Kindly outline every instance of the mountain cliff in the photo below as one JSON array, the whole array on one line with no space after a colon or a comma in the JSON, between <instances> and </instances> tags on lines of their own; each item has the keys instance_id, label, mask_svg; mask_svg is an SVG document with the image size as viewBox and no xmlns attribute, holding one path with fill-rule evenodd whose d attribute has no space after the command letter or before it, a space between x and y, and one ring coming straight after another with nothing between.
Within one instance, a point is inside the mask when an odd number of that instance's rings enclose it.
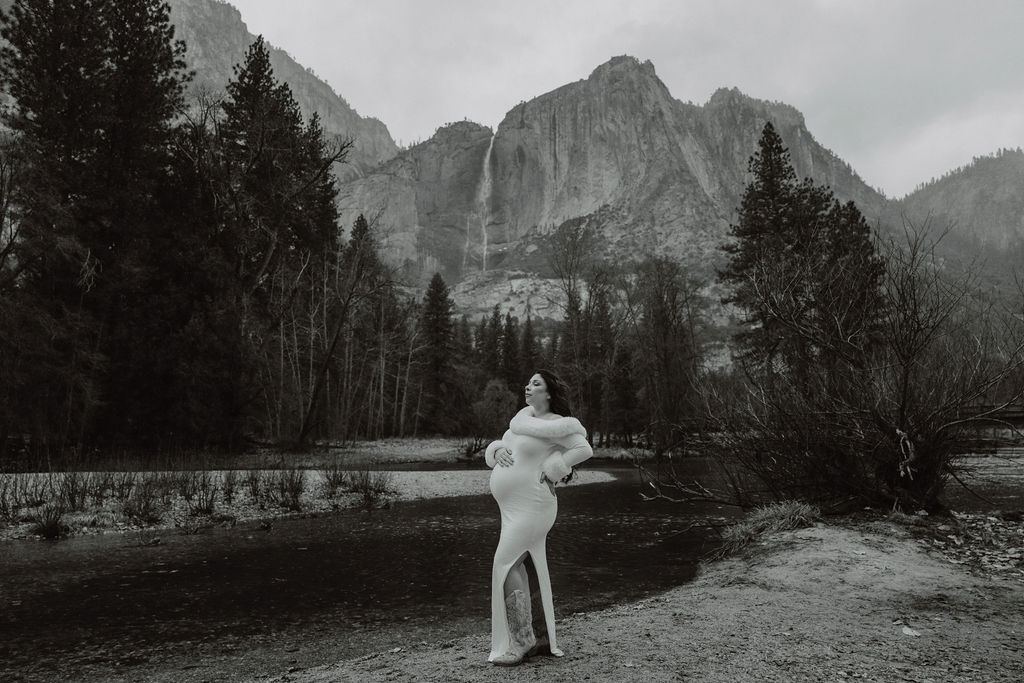
<instances>
[{"instance_id":1,"label":"mountain cliff","mask_svg":"<svg viewBox=\"0 0 1024 683\"><path fill-rule=\"evenodd\" d=\"M523 271L543 277L550 275L547 260L550 235L566 221L582 219L597 236L597 249L621 262L653 254L671 254L706 272L720 261L722 245L745 184L748 158L755 151L764 123L771 119L789 148L796 172L832 187L839 198L855 200L868 217L879 213L886 200L862 181L848 165L814 140L798 111L787 105L753 99L734 89L719 89L703 107L677 101L658 78L653 65L630 57L617 57L600 66L588 77L513 107L494 132L476 124L462 122L439 130L434 138L398 154L367 176L342 184L340 204L347 225L361 212L376 215L388 248L409 274L423 281L438 270L451 283L468 281L508 290L511 286L494 271Z\"/></svg>"},{"instance_id":2,"label":"mountain cliff","mask_svg":"<svg viewBox=\"0 0 1024 683\"><path fill-rule=\"evenodd\" d=\"M280 49L269 46L275 75L289 85L305 117L318 112L326 133L355 140L348 163L337 167L342 231L361 213L374 221L386 254L412 284L422 284L438 271L452 287L463 311L486 311L496 303L522 314L525 305L555 314L549 259L553 235L567 222L585 223L600 254L623 264L653 254L671 254L695 270L709 275L722 260L721 250L747 180L747 161L756 148L764 123L770 119L789 150L797 175L830 186L840 200L854 200L871 224L884 232L906 217L919 226L928 220L938 232L951 228L943 243L945 252L995 265L993 272L1006 274L1024 255L1024 154L1018 149L979 159L897 201L888 201L859 178L850 166L816 141L799 111L785 104L751 98L734 89L719 89L702 105L677 101L657 76L653 64L623 55L598 66L588 77L512 107L495 130L468 121L444 126L431 139L400 152L383 122L360 115L330 87ZM236 8L220 0L169 0L177 37L186 42L188 66L196 72L194 90L220 94L254 39ZM8 9L12 0L0 0L0 9Z\"/></svg>"},{"instance_id":3,"label":"mountain cliff","mask_svg":"<svg viewBox=\"0 0 1024 683\"><path fill-rule=\"evenodd\" d=\"M187 98L203 93L217 97L222 96L226 85L234 75L234 66L243 63L248 48L256 38L248 29L238 9L223 0L167 0L176 39L186 42L186 66L195 73ZM339 179L357 177L393 157L398 149L386 126L375 118L361 116L327 84L293 59L286 51L268 44L271 64L277 79L288 84L304 118L319 114L324 131L330 137L351 138L354 143L346 163L336 166L335 172ZM9 13L13 0L0 0L0 11Z\"/></svg>"},{"instance_id":4,"label":"mountain cliff","mask_svg":"<svg viewBox=\"0 0 1024 683\"><path fill-rule=\"evenodd\" d=\"M319 114L325 133L332 136L349 137L355 141L347 163L338 167L335 171L342 179L360 175L396 155L397 146L384 124L377 119L361 116L328 85L294 60L283 50L268 44L272 66L277 79L289 85L304 117ZM189 68L195 71L193 90L221 93L234 74L233 67L243 62L247 49L256 38L248 30L238 9L221 0L168 0L177 38L183 40L187 45L186 61Z\"/></svg>"}]
</instances>

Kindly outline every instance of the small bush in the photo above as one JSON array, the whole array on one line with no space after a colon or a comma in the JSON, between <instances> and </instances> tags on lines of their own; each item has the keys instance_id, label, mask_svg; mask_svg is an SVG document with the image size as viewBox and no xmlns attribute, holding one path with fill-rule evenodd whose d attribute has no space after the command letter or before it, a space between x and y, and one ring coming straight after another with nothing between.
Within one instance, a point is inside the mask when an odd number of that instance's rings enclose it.
<instances>
[{"instance_id":1,"label":"small bush","mask_svg":"<svg viewBox=\"0 0 1024 683\"><path fill-rule=\"evenodd\" d=\"M280 506L292 511L301 511L301 496L305 489L305 471L294 467L276 472L276 478L274 492L276 501Z\"/></svg>"},{"instance_id":2,"label":"small bush","mask_svg":"<svg viewBox=\"0 0 1024 683\"><path fill-rule=\"evenodd\" d=\"M472 461L478 458L484 451L492 439L484 436L477 435L465 438L458 443L458 450L460 459L467 461Z\"/></svg>"},{"instance_id":3,"label":"small bush","mask_svg":"<svg viewBox=\"0 0 1024 683\"><path fill-rule=\"evenodd\" d=\"M60 505L53 505L49 504L41 507L31 518L32 525L30 531L34 534L50 540L55 539L67 534L70 529L63 519L64 511Z\"/></svg>"},{"instance_id":4,"label":"small bush","mask_svg":"<svg viewBox=\"0 0 1024 683\"><path fill-rule=\"evenodd\" d=\"M17 484L14 493L14 499L15 507L34 508L41 506L49 500L52 494L52 488L50 478L42 475L33 474L16 478Z\"/></svg>"},{"instance_id":5,"label":"small bush","mask_svg":"<svg viewBox=\"0 0 1024 683\"><path fill-rule=\"evenodd\" d=\"M134 489L132 495L122 502L122 512L128 518L143 525L158 524L162 519L162 513L158 501L158 490L159 486L157 478L145 477Z\"/></svg>"},{"instance_id":6,"label":"small bush","mask_svg":"<svg viewBox=\"0 0 1024 683\"><path fill-rule=\"evenodd\" d=\"M12 476L8 474L0 473L0 522L8 522L12 519L14 512L12 491L13 493L13 480Z\"/></svg>"},{"instance_id":7,"label":"small bush","mask_svg":"<svg viewBox=\"0 0 1024 683\"><path fill-rule=\"evenodd\" d=\"M131 497L136 484L136 473L133 471L120 471L112 474L112 486L111 491L115 499L123 505Z\"/></svg>"},{"instance_id":8,"label":"small bush","mask_svg":"<svg viewBox=\"0 0 1024 683\"><path fill-rule=\"evenodd\" d=\"M362 469L348 473L348 489L361 495L363 506L368 509L378 506L393 489L393 476L391 471Z\"/></svg>"},{"instance_id":9,"label":"small bush","mask_svg":"<svg viewBox=\"0 0 1024 683\"><path fill-rule=\"evenodd\" d=\"M114 477L112 472L93 472L89 478L87 487L89 496L92 502L95 507L102 507L109 494L112 495L114 486Z\"/></svg>"},{"instance_id":10,"label":"small bush","mask_svg":"<svg viewBox=\"0 0 1024 683\"><path fill-rule=\"evenodd\" d=\"M190 508L195 497L199 486L199 481L194 471L180 472L177 477L176 481L177 487L177 493L188 503Z\"/></svg>"},{"instance_id":11,"label":"small bush","mask_svg":"<svg viewBox=\"0 0 1024 683\"><path fill-rule=\"evenodd\" d=\"M343 461L342 457L337 456L320 470L324 482L325 496L331 498L337 493L338 489L343 488L346 484L348 473L344 470L342 465Z\"/></svg>"},{"instance_id":12,"label":"small bush","mask_svg":"<svg viewBox=\"0 0 1024 683\"><path fill-rule=\"evenodd\" d=\"M225 470L221 477L221 490L225 501L229 506L233 503L238 483L239 476L237 470Z\"/></svg>"},{"instance_id":13,"label":"small bush","mask_svg":"<svg viewBox=\"0 0 1024 683\"><path fill-rule=\"evenodd\" d=\"M188 499L189 508L192 515L211 515L215 511L217 492L218 492L216 479L212 472L204 470L197 472L192 472L190 478L193 483L189 488L193 491L192 499Z\"/></svg>"},{"instance_id":14,"label":"small bush","mask_svg":"<svg viewBox=\"0 0 1024 683\"><path fill-rule=\"evenodd\" d=\"M261 501L265 486L264 483L264 471L256 469L246 470L244 479L245 485L248 490L251 500L258 505Z\"/></svg>"},{"instance_id":15,"label":"small bush","mask_svg":"<svg viewBox=\"0 0 1024 683\"><path fill-rule=\"evenodd\" d=\"M719 554L723 556L738 552L766 535L777 532L808 527L820 518L820 510L814 506L798 501L785 501L757 507L743 520L726 528L722 536L724 542Z\"/></svg>"},{"instance_id":16,"label":"small bush","mask_svg":"<svg viewBox=\"0 0 1024 683\"><path fill-rule=\"evenodd\" d=\"M55 487L57 495L63 508L68 512L72 512L85 510L89 491L88 481L84 475L77 471L68 471L59 475Z\"/></svg>"}]
</instances>

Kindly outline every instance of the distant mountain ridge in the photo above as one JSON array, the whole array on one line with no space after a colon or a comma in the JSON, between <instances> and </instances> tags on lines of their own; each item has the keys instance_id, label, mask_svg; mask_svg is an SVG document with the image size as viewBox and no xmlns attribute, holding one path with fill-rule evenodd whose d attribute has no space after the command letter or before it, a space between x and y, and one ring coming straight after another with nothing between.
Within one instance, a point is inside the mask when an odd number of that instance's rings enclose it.
<instances>
[{"instance_id":1,"label":"distant mountain ridge","mask_svg":"<svg viewBox=\"0 0 1024 683\"><path fill-rule=\"evenodd\" d=\"M985 251L1004 252L1021 249L1024 244L1024 151L1017 149L1001 149L992 155L977 157L969 164L919 187L913 193L895 203L900 209L919 217L929 217L936 225L954 225L956 234L969 238Z\"/></svg>"}]
</instances>

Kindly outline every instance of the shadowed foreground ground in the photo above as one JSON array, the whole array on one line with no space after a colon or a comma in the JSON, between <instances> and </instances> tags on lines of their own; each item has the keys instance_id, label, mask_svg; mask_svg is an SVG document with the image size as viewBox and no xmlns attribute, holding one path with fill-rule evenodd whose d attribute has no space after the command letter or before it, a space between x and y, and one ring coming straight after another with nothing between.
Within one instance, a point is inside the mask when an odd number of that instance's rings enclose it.
<instances>
[{"instance_id":1,"label":"shadowed foreground ground","mask_svg":"<svg viewBox=\"0 0 1024 683\"><path fill-rule=\"evenodd\" d=\"M973 573L930 550L931 543L913 538L911 528L885 521L843 526L824 526L774 535L744 555L711 564L696 581L645 601L560 619L560 642L567 654L561 659L539 657L513 669L497 671L485 661L489 643L485 634L433 642L409 643L316 669L291 672L268 679L280 683L324 683L340 681L613 681L739 683L769 681L848 681L973 682L1020 681L1024 665L1024 583L1021 572L1012 568L1001 575Z\"/></svg>"}]
</instances>

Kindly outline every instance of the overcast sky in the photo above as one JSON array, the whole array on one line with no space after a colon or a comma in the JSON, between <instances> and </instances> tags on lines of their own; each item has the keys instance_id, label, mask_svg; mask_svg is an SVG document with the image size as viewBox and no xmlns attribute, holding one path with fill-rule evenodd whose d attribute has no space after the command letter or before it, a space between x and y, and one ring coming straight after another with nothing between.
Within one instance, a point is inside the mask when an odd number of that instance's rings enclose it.
<instances>
[{"instance_id":1,"label":"overcast sky","mask_svg":"<svg viewBox=\"0 0 1024 683\"><path fill-rule=\"evenodd\" d=\"M868 184L899 198L919 184L1002 148L1024 147L1024 0L572 0L236 0L232 0L252 33L283 49L324 80L362 115L380 119L403 145L428 139L441 124L467 119L494 128L514 105L588 76L592 70L615 55L630 55L650 62L675 98L703 105L718 87L736 87L748 96L790 104L802 112L815 139L851 164Z\"/></svg>"}]
</instances>

